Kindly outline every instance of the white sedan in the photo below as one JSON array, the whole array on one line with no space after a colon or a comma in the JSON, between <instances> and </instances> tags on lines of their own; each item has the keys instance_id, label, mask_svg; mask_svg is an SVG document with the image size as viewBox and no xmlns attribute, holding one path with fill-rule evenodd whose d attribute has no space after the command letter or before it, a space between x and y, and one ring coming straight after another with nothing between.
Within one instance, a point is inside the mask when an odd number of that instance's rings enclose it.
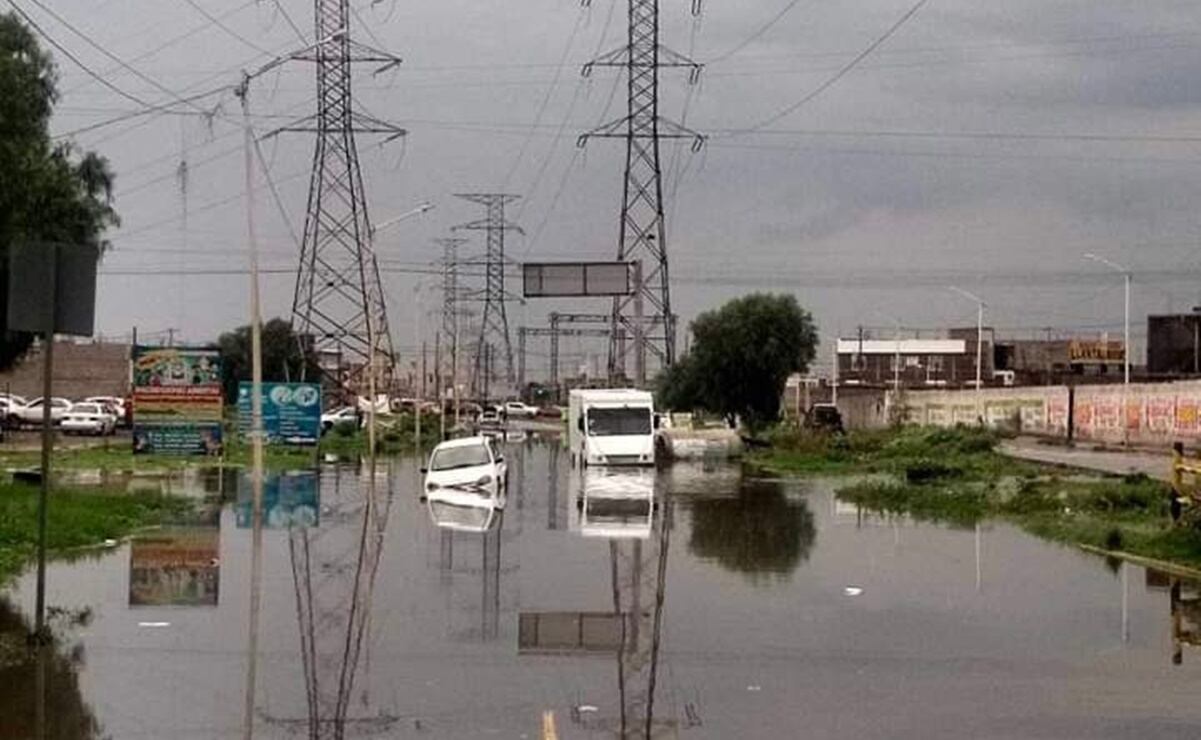
<instances>
[{"instance_id":1,"label":"white sedan","mask_svg":"<svg viewBox=\"0 0 1201 740\"><path fill-rule=\"evenodd\" d=\"M60 426L64 433L90 434L103 436L113 433L118 419L104 406L96 403L77 403L63 415Z\"/></svg>"},{"instance_id":2,"label":"white sedan","mask_svg":"<svg viewBox=\"0 0 1201 740\"><path fill-rule=\"evenodd\" d=\"M43 399L39 397L32 400L26 405L12 409L12 417L17 424L32 425L41 425L43 418ZM52 424L56 425L60 423L65 415L72 407L72 402L64 398L51 398L51 418Z\"/></svg>"},{"instance_id":3,"label":"white sedan","mask_svg":"<svg viewBox=\"0 0 1201 740\"><path fill-rule=\"evenodd\" d=\"M425 476L425 499L428 503L431 516L437 526L466 531L486 531L496 520L494 516L504 508L507 495L507 467L503 457L495 448L491 439L484 437L471 437L442 442L432 452L428 467L423 469Z\"/></svg>"}]
</instances>

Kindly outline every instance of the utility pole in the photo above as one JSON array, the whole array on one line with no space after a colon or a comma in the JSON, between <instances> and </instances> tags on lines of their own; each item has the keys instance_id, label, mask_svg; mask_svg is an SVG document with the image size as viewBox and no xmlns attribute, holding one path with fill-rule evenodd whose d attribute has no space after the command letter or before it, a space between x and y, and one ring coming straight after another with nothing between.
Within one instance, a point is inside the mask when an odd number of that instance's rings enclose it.
<instances>
[{"instance_id":1,"label":"utility pole","mask_svg":"<svg viewBox=\"0 0 1201 740\"><path fill-rule=\"evenodd\" d=\"M506 380L510 386L515 383L513 354L506 310L506 301L516 299L505 290L505 269L508 265L505 255L505 234L509 231L523 233L520 227L505 219L505 205L516 200L519 196L500 193L457 194L460 198L485 206L486 218L456 226L453 230L473 230L484 231L486 235L486 246L483 264L485 269L485 284L482 293L476 296L484 302L484 308L474 368L472 374L472 389L478 389L481 362L485 353L485 344L496 343L505 350Z\"/></svg>"},{"instance_id":2,"label":"utility pole","mask_svg":"<svg viewBox=\"0 0 1201 740\"><path fill-rule=\"evenodd\" d=\"M659 74L662 67L689 68L689 83L696 83L702 66L660 44L659 0L628 0L628 35L626 44L584 65L583 73L587 77L595 66L624 69L627 82L627 114L582 135L577 143L582 146L592 137L625 139L626 149L623 202L620 219L617 260L635 264L633 294L614 298L611 314L611 332L608 371L611 381L626 374L626 333L633 335L636 354L636 384L646 385L646 351L655 354L662 368L674 364L676 326L671 307L669 272L659 143L664 139L692 139L694 152L705 142L703 136L659 115ZM693 0L693 15L699 14L700 2Z\"/></svg>"},{"instance_id":3,"label":"utility pole","mask_svg":"<svg viewBox=\"0 0 1201 740\"><path fill-rule=\"evenodd\" d=\"M459 313L458 258L458 248L468 241L463 238L448 237L433 240L443 249L442 268L442 300L441 333L445 335L450 343L449 352L451 365L449 374L453 400L456 426L458 422L458 379ZM440 405L442 402L442 392L440 384Z\"/></svg>"},{"instance_id":4,"label":"utility pole","mask_svg":"<svg viewBox=\"0 0 1201 740\"><path fill-rule=\"evenodd\" d=\"M527 327L518 327L517 331L518 335L518 385L519 391L525 387L526 383L526 339Z\"/></svg>"},{"instance_id":5,"label":"utility pole","mask_svg":"<svg viewBox=\"0 0 1201 740\"><path fill-rule=\"evenodd\" d=\"M373 49L351 39L350 0L314 0L315 22L314 45L288 57L315 63L317 111L312 117L277 130L316 133L316 143L292 311L293 330L319 352L337 352L349 369L330 379L343 391L361 386L382 359L385 385L393 370L394 354L377 258L374 251L356 140L356 133L378 133L390 140L406 135L403 128L357 113L352 92L352 65L356 62L375 62L384 69L399 65L400 59L393 54Z\"/></svg>"},{"instance_id":6,"label":"utility pole","mask_svg":"<svg viewBox=\"0 0 1201 740\"><path fill-rule=\"evenodd\" d=\"M976 362L975 385L975 402L977 422L983 425L982 386L982 336L984 311L986 304L983 299L972 293L954 286L949 286L949 289L977 303Z\"/></svg>"},{"instance_id":7,"label":"utility pole","mask_svg":"<svg viewBox=\"0 0 1201 740\"><path fill-rule=\"evenodd\" d=\"M1123 276L1124 286L1124 373L1121 420L1124 442L1128 442L1128 435L1127 406L1129 395L1131 360L1130 331L1130 313L1131 271L1122 265L1092 253L1086 253L1084 257L1105 265Z\"/></svg>"}]
</instances>

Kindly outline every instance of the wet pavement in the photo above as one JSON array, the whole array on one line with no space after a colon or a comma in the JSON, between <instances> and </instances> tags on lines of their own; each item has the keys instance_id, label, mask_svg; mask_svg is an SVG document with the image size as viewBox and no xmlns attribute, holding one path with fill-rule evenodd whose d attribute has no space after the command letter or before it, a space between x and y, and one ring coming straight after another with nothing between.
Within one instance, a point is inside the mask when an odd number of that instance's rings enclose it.
<instances>
[{"instance_id":1,"label":"wet pavement","mask_svg":"<svg viewBox=\"0 0 1201 740\"><path fill-rule=\"evenodd\" d=\"M250 723L255 738L663 738L1197 738L1201 732L1201 647L1201 596L1196 585L1040 541L1000 523L965 530L869 515L835 501L832 481L751 480L733 466L679 466L649 474L581 476L551 443L525 442L506 445L510 474L507 502L480 533L438 527L419 497L418 473L412 460L380 461L374 481L366 468L343 466L273 478L266 487L256 650L249 651L253 542L246 481L201 476L198 484L226 500L210 512L115 549L49 567L48 602L64 610L55 618L57 642L43 657L45 738L244 738L248 668L255 672ZM31 575L14 582L0 600L0 737L37 737L36 666L23 647L34 599Z\"/></svg>"}]
</instances>

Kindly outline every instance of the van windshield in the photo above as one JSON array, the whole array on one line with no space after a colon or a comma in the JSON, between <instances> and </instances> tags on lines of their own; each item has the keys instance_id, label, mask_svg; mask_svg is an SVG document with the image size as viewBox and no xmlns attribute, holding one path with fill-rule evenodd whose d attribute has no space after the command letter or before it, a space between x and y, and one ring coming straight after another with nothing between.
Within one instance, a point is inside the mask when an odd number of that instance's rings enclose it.
<instances>
[{"instance_id":1,"label":"van windshield","mask_svg":"<svg viewBox=\"0 0 1201 740\"><path fill-rule=\"evenodd\" d=\"M441 471L459 468L487 465L491 460L486 447L482 444L472 445L450 447L437 450L434 455L430 467L432 471Z\"/></svg>"},{"instance_id":2,"label":"van windshield","mask_svg":"<svg viewBox=\"0 0 1201 740\"><path fill-rule=\"evenodd\" d=\"M623 408L592 408L587 411L588 427L588 435L593 436L648 435L652 432L652 423L650 409L643 407Z\"/></svg>"}]
</instances>

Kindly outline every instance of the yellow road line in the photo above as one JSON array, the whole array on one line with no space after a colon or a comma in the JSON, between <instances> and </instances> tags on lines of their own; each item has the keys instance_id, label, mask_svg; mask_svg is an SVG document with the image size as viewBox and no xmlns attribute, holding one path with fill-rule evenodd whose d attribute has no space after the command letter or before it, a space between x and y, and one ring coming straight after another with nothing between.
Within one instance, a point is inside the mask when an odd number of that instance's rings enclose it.
<instances>
[{"instance_id":1,"label":"yellow road line","mask_svg":"<svg viewBox=\"0 0 1201 740\"><path fill-rule=\"evenodd\" d=\"M545 710L542 716L542 734L543 740L558 740L556 728L554 712L550 710Z\"/></svg>"}]
</instances>

